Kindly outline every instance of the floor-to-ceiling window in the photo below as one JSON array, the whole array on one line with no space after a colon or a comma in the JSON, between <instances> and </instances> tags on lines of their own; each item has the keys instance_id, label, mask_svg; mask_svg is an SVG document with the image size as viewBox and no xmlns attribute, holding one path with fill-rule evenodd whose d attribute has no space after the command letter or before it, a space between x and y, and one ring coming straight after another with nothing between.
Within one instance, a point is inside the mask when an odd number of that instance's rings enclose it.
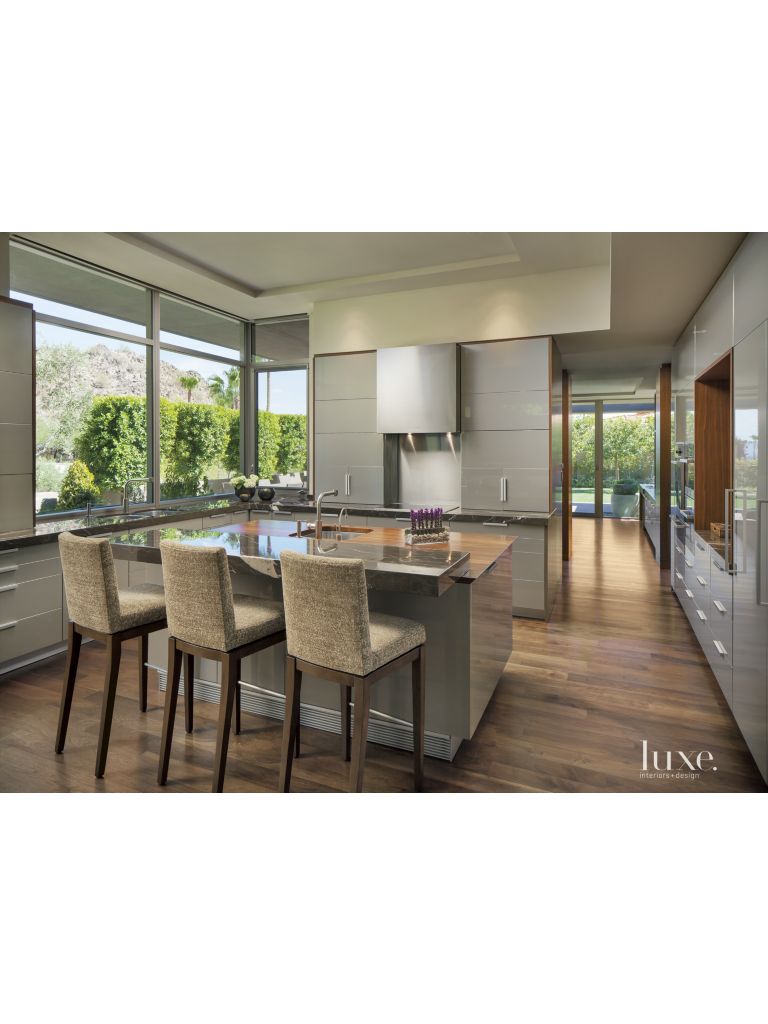
<instances>
[{"instance_id":1,"label":"floor-to-ceiling window","mask_svg":"<svg viewBox=\"0 0 768 1024\"><path fill-rule=\"evenodd\" d=\"M639 489L641 484L653 484L655 460L655 405L648 401L595 400L573 402L571 409L571 440L572 508L574 514L636 519L639 514Z\"/></svg>"},{"instance_id":2,"label":"floor-to-ceiling window","mask_svg":"<svg viewBox=\"0 0 768 1024\"><path fill-rule=\"evenodd\" d=\"M306 487L308 482L309 455L308 448L308 321L305 316L258 322L254 325L253 348L253 361L255 376L256 433L257 438L255 471L262 480L269 480L274 487Z\"/></svg>"},{"instance_id":3,"label":"floor-to-ceiling window","mask_svg":"<svg viewBox=\"0 0 768 1024\"><path fill-rule=\"evenodd\" d=\"M243 321L17 240L11 244L11 296L33 303L37 318L36 511L39 516L120 504L127 480L130 502L146 503L232 492L231 477L243 469L242 406L247 390L244 379L249 326Z\"/></svg>"}]
</instances>

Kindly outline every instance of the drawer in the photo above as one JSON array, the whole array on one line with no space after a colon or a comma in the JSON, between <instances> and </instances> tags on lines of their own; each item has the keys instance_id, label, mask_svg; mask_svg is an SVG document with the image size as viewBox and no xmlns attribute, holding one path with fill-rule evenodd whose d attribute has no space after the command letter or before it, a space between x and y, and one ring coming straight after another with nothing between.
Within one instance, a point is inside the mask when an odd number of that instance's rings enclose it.
<instances>
[{"instance_id":1,"label":"drawer","mask_svg":"<svg viewBox=\"0 0 768 1024\"><path fill-rule=\"evenodd\" d=\"M242 511L232 512L231 515L231 519L232 523L241 523L249 521L249 513L246 509Z\"/></svg>"},{"instance_id":2,"label":"drawer","mask_svg":"<svg viewBox=\"0 0 768 1024\"><path fill-rule=\"evenodd\" d=\"M19 620L14 626L0 630L0 663L8 661L62 642L63 637L61 609Z\"/></svg>"},{"instance_id":3,"label":"drawer","mask_svg":"<svg viewBox=\"0 0 768 1024\"><path fill-rule=\"evenodd\" d=\"M693 546L694 566L696 573L702 576L709 583L711 547L693 532Z\"/></svg>"},{"instance_id":4,"label":"drawer","mask_svg":"<svg viewBox=\"0 0 768 1024\"><path fill-rule=\"evenodd\" d=\"M682 599L686 584L685 582L685 578L679 567L675 565L672 570L672 585L673 589Z\"/></svg>"},{"instance_id":5,"label":"drawer","mask_svg":"<svg viewBox=\"0 0 768 1024\"><path fill-rule=\"evenodd\" d=\"M62 578L60 573L49 577L24 583L0 584L0 628L7 622L36 616L42 613L62 608Z\"/></svg>"},{"instance_id":6,"label":"drawer","mask_svg":"<svg viewBox=\"0 0 768 1024\"><path fill-rule=\"evenodd\" d=\"M213 529L231 524L233 520L233 514L226 511L222 513L213 513L203 517L203 529L208 528Z\"/></svg>"},{"instance_id":7,"label":"drawer","mask_svg":"<svg viewBox=\"0 0 768 1024\"><path fill-rule=\"evenodd\" d=\"M703 649L712 670L730 707L731 706L733 693L733 671L732 664L729 654L723 654L717 643L711 637L703 642Z\"/></svg>"},{"instance_id":8,"label":"drawer","mask_svg":"<svg viewBox=\"0 0 768 1024\"><path fill-rule=\"evenodd\" d=\"M710 629L713 640L718 642L725 649L727 662L731 665L733 637L733 618L731 608L718 598L711 597L708 613Z\"/></svg>"},{"instance_id":9,"label":"drawer","mask_svg":"<svg viewBox=\"0 0 768 1024\"><path fill-rule=\"evenodd\" d=\"M26 583L32 580L45 578L61 573L61 563L58 557L43 560L18 564L11 562L0 566L0 587L15 583Z\"/></svg>"},{"instance_id":10,"label":"drawer","mask_svg":"<svg viewBox=\"0 0 768 1024\"><path fill-rule=\"evenodd\" d=\"M37 562L59 557L58 541L41 544L22 546L0 552L0 574L10 566L20 566L32 562Z\"/></svg>"},{"instance_id":11,"label":"drawer","mask_svg":"<svg viewBox=\"0 0 768 1024\"><path fill-rule=\"evenodd\" d=\"M452 525L452 530L459 532L514 535L517 539L513 548L514 552L544 552L547 521L543 521L542 526L518 523L509 518L492 516L484 522L465 522L455 521Z\"/></svg>"}]
</instances>

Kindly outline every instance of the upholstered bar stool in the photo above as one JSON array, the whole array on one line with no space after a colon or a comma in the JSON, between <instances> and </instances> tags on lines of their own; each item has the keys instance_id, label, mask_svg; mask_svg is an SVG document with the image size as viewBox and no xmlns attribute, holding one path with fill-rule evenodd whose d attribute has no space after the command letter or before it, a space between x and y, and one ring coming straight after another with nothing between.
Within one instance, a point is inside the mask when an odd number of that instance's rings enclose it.
<instances>
[{"instance_id":1,"label":"upholstered bar stool","mask_svg":"<svg viewBox=\"0 0 768 1024\"><path fill-rule=\"evenodd\" d=\"M185 678L190 681L185 695L188 731L191 731L192 681L194 677L194 658L199 657L220 662L222 681L212 791L222 792L233 708L236 703L235 731L239 733L239 675L241 659L285 640L283 608L280 603L243 595L233 595L227 555L222 547L192 547L181 542L163 541L161 547L169 632L168 677L158 778L159 785L165 785L167 780L181 669L182 655L186 655Z\"/></svg>"},{"instance_id":2,"label":"upholstered bar stool","mask_svg":"<svg viewBox=\"0 0 768 1024\"><path fill-rule=\"evenodd\" d=\"M108 539L80 537L65 532L58 538L67 606L70 618L68 629L68 650L55 749L60 754L64 748L77 672L82 636L105 642L107 648L106 671L95 774L100 779L105 771L123 641L139 637L139 705L142 712L147 710L147 653L149 633L166 628L164 591L160 585L144 584L128 590L119 589L114 565L112 549Z\"/></svg>"},{"instance_id":3,"label":"upholstered bar stool","mask_svg":"<svg viewBox=\"0 0 768 1024\"><path fill-rule=\"evenodd\" d=\"M412 666L413 730L415 790L421 790L423 778L425 695L425 627L414 620L369 612L363 561L282 552L281 560L287 640L285 684L286 708L282 742L279 789L289 791L296 729L299 722L302 672L338 683L341 689L342 749L345 760L351 760L351 790L362 792L365 755L372 686L375 682L410 662ZM350 702L354 691L354 736L350 746Z\"/></svg>"}]
</instances>

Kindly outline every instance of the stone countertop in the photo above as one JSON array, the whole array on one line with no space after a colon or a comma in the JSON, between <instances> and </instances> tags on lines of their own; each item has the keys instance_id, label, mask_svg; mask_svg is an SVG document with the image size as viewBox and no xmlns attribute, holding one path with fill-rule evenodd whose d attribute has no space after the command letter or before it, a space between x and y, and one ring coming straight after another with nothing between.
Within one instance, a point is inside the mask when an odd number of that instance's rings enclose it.
<instances>
[{"instance_id":1,"label":"stone countertop","mask_svg":"<svg viewBox=\"0 0 768 1024\"><path fill-rule=\"evenodd\" d=\"M0 551L52 541L65 532L74 532L81 536L89 536L118 531L129 523L131 527L138 529L167 519L178 520L198 518L211 512L242 511L256 506L227 497L200 501L190 505L179 504L160 509L163 515L152 515L142 519L135 509L128 520L123 514L108 516L91 516L90 524L85 516L62 519L41 520L31 529L20 531L12 531L0 534Z\"/></svg>"},{"instance_id":2,"label":"stone countertop","mask_svg":"<svg viewBox=\"0 0 768 1024\"><path fill-rule=\"evenodd\" d=\"M640 484L640 490L646 494L652 501L656 502L655 486L651 484Z\"/></svg>"},{"instance_id":3,"label":"stone countertop","mask_svg":"<svg viewBox=\"0 0 768 1024\"><path fill-rule=\"evenodd\" d=\"M448 543L438 545L410 546L404 544L403 531L395 529L379 529L338 540L331 536L320 541L310 537L296 537L294 524L269 520L203 530L186 530L181 527L155 527L114 534L112 541L116 558L156 563L160 561L160 541L168 539L201 546L223 546L234 566L276 577L280 575L280 552L287 550L312 555L363 559L370 589L415 593L438 597L457 582L470 584L490 569L513 542L513 538L454 533Z\"/></svg>"}]
</instances>

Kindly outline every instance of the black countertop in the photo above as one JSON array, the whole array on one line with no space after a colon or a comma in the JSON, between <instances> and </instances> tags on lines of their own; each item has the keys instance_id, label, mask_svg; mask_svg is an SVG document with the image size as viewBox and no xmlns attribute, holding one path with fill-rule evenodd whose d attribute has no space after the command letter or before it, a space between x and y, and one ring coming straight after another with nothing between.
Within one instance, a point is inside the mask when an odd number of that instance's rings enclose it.
<instances>
[{"instance_id":1,"label":"black countertop","mask_svg":"<svg viewBox=\"0 0 768 1024\"><path fill-rule=\"evenodd\" d=\"M117 532L129 525L134 531L166 521L181 521L207 515L213 512L257 511L270 513L271 503L245 502L229 497L198 501L192 504L179 504L158 510L144 518L134 510L129 519L120 514L109 516L93 516L89 522L85 516L62 519L41 520L31 529L0 533L0 552L26 546L54 541L62 532L73 532L81 536L90 536ZM493 512L467 508L456 507L444 513L448 523L506 521L511 525L520 524L545 525L555 513L531 513ZM406 512L408 506L397 507L371 506L355 504L343 505L329 503L322 506L326 512L337 512L343 507L348 508L349 514L377 518L389 518ZM278 500L280 511L314 515L315 507L312 501Z\"/></svg>"}]
</instances>

